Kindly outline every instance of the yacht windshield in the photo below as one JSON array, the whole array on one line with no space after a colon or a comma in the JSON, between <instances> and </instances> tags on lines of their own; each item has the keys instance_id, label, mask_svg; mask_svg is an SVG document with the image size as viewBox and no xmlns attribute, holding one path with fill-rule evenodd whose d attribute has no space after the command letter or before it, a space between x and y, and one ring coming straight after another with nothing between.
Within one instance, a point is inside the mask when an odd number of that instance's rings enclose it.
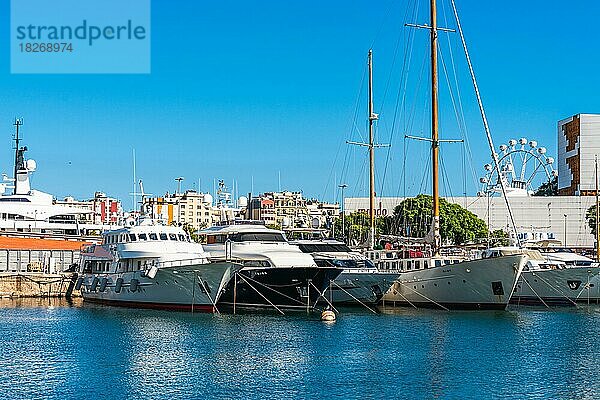
<instances>
[{"instance_id":1,"label":"yacht windshield","mask_svg":"<svg viewBox=\"0 0 600 400\"><path fill-rule=\"evenodd\" d=\"M253 233L237 233L230 236L229 239L234 242L246 242L250 241L265 242L286 242L285 238L282 233L260 232Z\"/></svg>"},{"instance_id":2,"label":"yacht windshield","mask_svg":"<svg viewBox=\"0 0 600 400\"><path fill-rule=\"evenodd\" d=\"M352 250L347 246L343 244L327 243L314 243L309 244L299 244L300 250L305 253L326 252L351 252Z\"/></svg>"}]
</instances>

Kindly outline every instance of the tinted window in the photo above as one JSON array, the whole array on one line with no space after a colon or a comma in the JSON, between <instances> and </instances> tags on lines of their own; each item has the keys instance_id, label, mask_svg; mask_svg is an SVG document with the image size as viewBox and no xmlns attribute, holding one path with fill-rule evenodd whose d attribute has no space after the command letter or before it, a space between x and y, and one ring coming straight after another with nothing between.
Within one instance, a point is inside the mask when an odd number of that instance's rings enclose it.
<instances>
[{"instance_id":1,"label":"tinted window","mask_svg":"<svg viewBox=\"0 0 600 400\"><path fill-rule=\"evenodd\" d=\"M180 241L186 241L185 236L186 235L180 234L179 233L178 237Z\"/></svg>"},{"instance_id":2,"label":"tinted window","mask_svg":"<svg viewBox=\"0 0 600 400\"><path fill-rule=\"evenodd\" d=\"M160 240L168 240L167 234L165 233L160 233Z\"/></svg>"},{"instance_id":3,"label":"tinted window","mask_svg":"<svg viewBox=\"0 0 600 400\"><path fill-rule=\"evenodd\" d=\"M324 252L351 252L352 250L347 246L343 244L321 243L312 243L308 244L299 244L300 250L305 253Z\"/></svg>"},{"instance_id":4,"label":"tinted window","mask_svg":"<svg viewBox=\"0 0 600 400\"><path fill-rule=\"evenodd\" d=\"M131 241L136 241L136 235L134 234L130 234L128 235L130 240Z\"/></svg>"},{"instance_id":5,"label":"tinted window","mask_svg":"<svg viewBox=\"0 0 600 400\"><path fill-rule=\"evenodd\" d=\"M177 241L177 235L173 233L170 233L169 235L169 239L175 241Z\"/></svg>"},{"instance_id":6,"label":"tinted window","mask_svg":"<svg viewBox=\"0 0 600 400\"><path fill-rule=\"evenodd\" d=\"M147 235L144 233L138 235L140 241L141 240L147 240Z\"/></svg>"},{"instance_id":7,"label":"tinted window","mask_svg":"<svg viewBox=\"0 0 600 400\"><path fill-rule=\"evenodd\" d=\"M150 240L158 240L158 237L156 233L150 233L149 236Z\"/></svg>"},{"instance_id":8,"label":"tinted window","mask_svg":"<svg viewBox=\"0 0 600 400\"><path fill-rule=\"evenodd\" d=\"M279 233L262 232L258 233L239 233L231 235L230 239L235 242L255 241L268 242L286 242L285 237Z\"/></svg>"}]
</instances>

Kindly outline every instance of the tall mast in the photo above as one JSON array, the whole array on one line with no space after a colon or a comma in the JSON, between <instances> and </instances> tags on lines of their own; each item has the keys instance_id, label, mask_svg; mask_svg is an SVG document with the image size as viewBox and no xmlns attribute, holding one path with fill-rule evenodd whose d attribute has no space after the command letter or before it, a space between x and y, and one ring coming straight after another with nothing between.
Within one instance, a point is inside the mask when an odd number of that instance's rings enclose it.
<instances>
[{"instance_id":1,"label":"tall mast","mask_svg":"<svg viewBox=\"0 0 600 400\"><path fill-rule=\"evenodd\" d=\"M17 186L18 184L17 173L19 165L19 144L20 140L19 135L19 128L22 124L21 120L17 118L15 121L14 126L16 127L15 144L15 151L14 174L13 176L14 180L14 187L13 194L17 194Z\"/></svg>"},{"instance_id":2,"label":"tall mast","mask_svg":"<svg viewBox=\"0 0 600 400\"><path fill-rule=\"evenodd\" d=\"M600 201L598 198L598 156L596 156L595 161L594 159L596 166L596 261L600 262L600 231L599 233L598 229L600 226L600 222L598 219L599 214L600 216L600 211L598 208L599 203L600 205Z\"/></svg>"},{"instance_id":3,"label":"tall mast","mask_svg":"<svg viewBox=\"0 0 600 400\"><path fill-rule=\"evenodd\" d=\"M437 59L437 42L438 38L437 33L436 0L431 0L431 27L430 31L431 39L431 105L432 127L431 137L432 141L432 186L433 208L433 222L434 248L435 254L439 254L439 250L441 246L440 225L439 188L439 173L438 169L439 147L438 116L438 82Z\"/></svg>"},{"instance_id":4,"label":"tall mast","mask_svg":"<svg viewBox=\"0 0 600 400\"><path fill-rule=\"evenodd\" d=\"M375 194L374 149L374 122L378 117L373 110L373 76L372 53L372 49L370 49L368 53L368 68L369 72L368 93L369 91L368 100L369 126L369 159L370 171L369 175L370 181L369 212L370 223L369 238L369 247L373 250L375 242Z\"/></svg>"}]
</instances>

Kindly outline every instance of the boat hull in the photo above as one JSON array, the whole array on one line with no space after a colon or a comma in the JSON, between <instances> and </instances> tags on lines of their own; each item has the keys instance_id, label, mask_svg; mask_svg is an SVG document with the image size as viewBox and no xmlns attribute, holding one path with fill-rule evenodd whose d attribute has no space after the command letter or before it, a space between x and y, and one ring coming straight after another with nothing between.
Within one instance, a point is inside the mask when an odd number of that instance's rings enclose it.
<instances>
[{"instance_id":1,"label":"boat hull","mask_svg":"<svg viewBox=\"0 0 600 400\"><path fill-rule=\"evenodd\" d=\"M584 302L596 303L600 302L600 288L598 276L600 272L600 267L571 267L562 269L531 271L524 271L517 283L510 303L518 305L537 305L575 306L576 302L586 303Z\"/></svg>"},{"instance_id":2,"label":"boat hull","mask_svg":"<svg viewBox=\"0 0 600 400\"><path fill-rule=\"evenodd\" d=\"M99 303L107 305L140 308L166 309L201 312L214 312L214 306L218 301L224 287L235 273L241 266L228 262L216 262L218 263L197 264L172 267L159 268L153 278L143 271L138 271L116 274L84 274L81 289L81 293L85 302ZM107 279L107 284L102 292L100 283L102 279ZM118 291L117 282L118 278L122 278L122 287ZM132 280L136 280L138 285L132 285ZM94 277L97 281L94 288Z\"/></svg>"},{"instance_id":3,"label":"boat hull","mask_svg":"<svg viewBox=\"0 0 600 400\"><path fill-rule=\"evenodd\" d=\"M459 263L424 269L402 272L383 299L386 305L394 305L433 308L462 309L502 309L506 308L517 279L523 267L527 261L527 257L523 255L512 255L492 258L463 261Z\"/></svg>"},{"instance_id":4,"label":"boat hull","mask_svg":"<svg viewBox=\"0 0 600 400\"><path fill-rule=\"evenodd\" d=\"M356 306L362 303L368 305L377 305L384 295L390 288L394 282L398 277L398 273L388 273L346 269L335 279L333 284L328 287L324 295L333 305Z\"/></svg>"},{"instance_id":5,"label":"boat hull","mask_svg":"<svg viewBox=\"0 0 600 400\"><path fill-rule=\"evenodd\" d=\"M243 269L237 272L237 276L227 284L218 304L219 307L237 308L246 309L272 309L276 307L281 310L303 310L312 309L329 285L330 280L334 280L343 270L339 268L307 267L272 267L270 268L263 268Z\"/></svg>"}]
</instances>

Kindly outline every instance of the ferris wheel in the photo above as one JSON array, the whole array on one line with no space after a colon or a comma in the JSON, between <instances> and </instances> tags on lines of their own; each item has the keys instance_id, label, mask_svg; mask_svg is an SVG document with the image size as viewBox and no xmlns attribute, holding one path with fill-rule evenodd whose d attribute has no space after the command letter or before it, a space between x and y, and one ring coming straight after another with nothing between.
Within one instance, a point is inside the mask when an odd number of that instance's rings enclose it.
<instances>
[{"instance_id":1,"label":"ferris wheel","mask_svg":"<svg viewBox=\"0 0 600 400\"><path fill-rule=\"evenodd\" d=\"M484 168L486 172L485 176L479 179L482 186L479 196L491 196L497 194L502 194L502 182L507 196L530 196L541 184L550 182L558 176L558 172L553 168L554 158L548 156L546 147L538 147L538 142L534 140L528 141L525 137L518 140L514 139L509 140L507 144L503 144L499 146L500 153L496 153L498 160L498 168L493 164L485 164Z\"/></svg>"}]
</instances>

